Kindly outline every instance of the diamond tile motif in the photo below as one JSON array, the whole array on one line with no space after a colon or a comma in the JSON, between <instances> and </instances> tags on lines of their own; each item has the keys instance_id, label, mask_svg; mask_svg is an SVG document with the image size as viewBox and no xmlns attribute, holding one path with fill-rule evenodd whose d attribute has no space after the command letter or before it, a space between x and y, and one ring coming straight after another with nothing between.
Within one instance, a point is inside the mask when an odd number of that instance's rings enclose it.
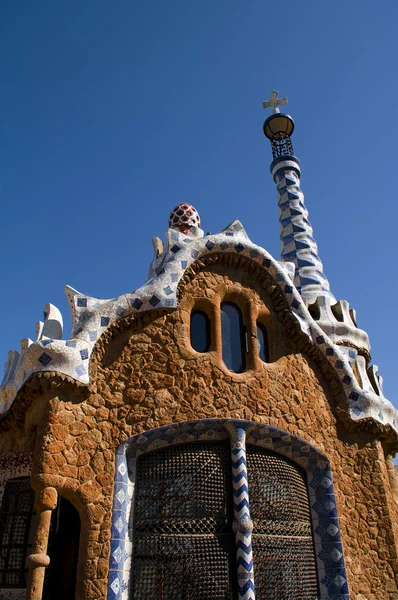
<instances>
[{"instance_id":1,"label":"diamond tile motif","mask_svg":"<svg viewBox=\"0 0 398 600\"><path fill-rule=\"evenodd\" d=\"M122 555L122 551L120 546L119 545L113 553L112 552L112 556L117 564L118 563L119 563L121 559Z\"/></svg>"},{"instance_id":2,"label":"diamond tile motif","mask_svg":"<svg viewBox=\"0 0 398 600\"><path fill-rule=\"evenodd\" d=\"M112 590L116 595L119 593L120 589L120 583L118 578L115 578L111 584L110 586Z\"/></svg>"},{"instance_id":3,"label":"diamond tile motif","mask_svg":"<svg viewBox=\"0 0 398 600\"><path fill-rule=\"evenodd\" d=\"M77 298L77 306L80 307L87 307L87 298L85 298L79 297L81 298Z\"/></svg>"},{"instance_id":4,"label":"diamond tile motif","mask_svg":"<svg viewBox=\"0 0 398 600\"><path fill-rule=\"evenodd\" d=\"M149 303L154 307L155 307L160 303L160 299L156 296L154 295L149 299Z\"/></svg>"},{"instance_id":5,"label":"diamond tile motif","mask_svg":"<svg viewBox=\"0 0 398 600\"><path fill-rule=\"evenodd\" d=\"M332 537L336 536L336 535L339 531L339 530L334 524L330 524L327 529L327 531Z\"/></svg>"},{"instance_id":6,"label":"diamond tile motif","mask_svg":"<svg viewBox=\"0 0 398 600\"><path fill-rule=\"evenodd\" d=\"M121 533L123 529L124 525L124 523L121 517L119 517L117 521L115 523L115 527L119 533Z\"/></svg>"},{"instance_id":7,"label":"diamond tile motif","mask_svg":"<svg viewBox=\"0 0 398 600\"><path fill-rule=\"evenodd\" d=\"M101 318L100 323L101 327L105 327L109 325L110 319L110 318L105 316L101 316Z\"/></svg>"},{"instance_id":8,"label":"diamond tile motif","mask_svg":"<svg viewBox=\"0 0 398 600\"><path fill-rule=\"evenodd\" d=\"M137 310L139 310L143 304L143 303L139 298L135 298L132 302L132 307L136 309Z\"/></svg>"},{"instance_id":9,"label":"diamond tile motif","mask_svg":"<svg viewBox=\"0 0 398 600\"><path fill-rule=\"evenodd\" d=\"M75 369L76 372L79 377L80 377L86 374L87 372L86 367L85 369L84 365L78 365Z\"/></svg>"},{"instance_id":10,"label":"diamond tile motif","mask_svg":"<svg viewBox=\"0 0 398 600\"><path fill-rule=\"evenodd\" d=\"M126 474L127 470L127 468L124 462L122 462L118 467L117 469L120 474L124 476Z\"/></svg>"},{"instance_id":11,"label":"diamond tile motif","mask_svg":"<svg viewBox=\"0 0 398 600\"><path fill-rule=\"evenodd\" d=\"M38 360L43 366L47 366L52 360L52 357L48 355L49 354L43 352L38 359Z\"/></svg>"},{"instance_id":12,"label":"diamond tile motif","mask_svg":"<svg viewBox=\"0 0 398 600\"><path fill-rule=\"evenodd\" d=\"M125 493L123 489L120 489L119 492L117 492L115 496L119 504L124 504L123 503L125 499L126 498Z\"/></svg>"},{"instance_id":13,"label":"diamond tile motif","mask_svg":"<svg viewBox=\"0 0 398 600\"><path fill-rule=\"evenodd\" d=\"M336 562L338 562L342 557L343 556L341 552L336 548L334 548L330 554L331 558Z\"/></svg>"},{"instance_id":14,"label":"diamond tile motif","mask_svg":"<svg viewBox=\"0 0 398 600\"><path fill-rule=\"evenodd\" d=\"M80 355L82 360L87 360L89 355L88 353L88 349L84 349L80 350Z\"/></svg>"}]
</instances>

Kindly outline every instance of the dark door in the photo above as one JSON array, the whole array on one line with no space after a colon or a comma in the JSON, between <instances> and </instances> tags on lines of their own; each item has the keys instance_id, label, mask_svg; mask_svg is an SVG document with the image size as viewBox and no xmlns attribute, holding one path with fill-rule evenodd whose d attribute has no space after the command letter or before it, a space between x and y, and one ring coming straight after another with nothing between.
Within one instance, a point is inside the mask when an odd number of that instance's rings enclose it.
<instances>
[{"instance_id":1,"label":"dark door","mask_svg":"<svg viewBox=\"0 0 398 600\"><path fill-rule=\"evenodd\" d=\"M80 531L80 518L78 512L69 501L61 497L54 515L51 527L48 552L50 559L50 564L47 570L43 600L75 600L76 574L78 555Z\"/></svg>"}]
</instances>

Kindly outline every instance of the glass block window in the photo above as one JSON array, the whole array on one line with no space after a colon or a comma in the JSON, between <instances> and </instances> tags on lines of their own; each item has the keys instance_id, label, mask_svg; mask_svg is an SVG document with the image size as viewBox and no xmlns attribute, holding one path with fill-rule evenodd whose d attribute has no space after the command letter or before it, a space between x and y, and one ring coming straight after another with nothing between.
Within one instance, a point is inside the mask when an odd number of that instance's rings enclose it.
<instances>
[{"instance_id":1,"label":"glass block window","mask_svg":"<svg viewBox=\"0 0 398 600\"><path fill-rule=\"evenodd\" d=\"M133 588L132 600L235 600L237 596L234 536L232 530L232 498L230 446L228 441L218 441L173 446L143 455L137 459L134 525Z\"/></svg>"},{"instance_id":2,"label":"glass block window","mask_svg":"<svg viewBox=\"0 0 398 600\"><path fill-rule=\"evenodd\" d=\"M269 361L269 355L268 338L267 331L264 325L258 322L257 323L257 341L259 357L262 361L268 363Z\"/></svg>"},{"instance_id":3,"label":"glass block window","mask_svg":"<svg viewBox=\"0 0 398 600\"><path fill-rule=\"evenodd\" d=\"M26 588L26 573L25 562L31 542L29 533L33 531L32 514L33 510L34 492L31 488L29 478L16 478L7 481L0 509L0 587Z\"/></svg>"},{"instance_id":4,"label":"glass block window","mask_svg":"<svg viewBox=\"0 0 398 600\"><path fill-rule=\"evenodd\" d=\"M228 302L221 303L221 318L222 340L222 356L224 364L232 371L239 373L245 369L245 358L246 352L245 333L243 325L241 312L235 304Z\"/></svg>"},{"instance_id":5,"label":"glass block window","mask_svg":"<svg viewBox=\"0 0 398 600\"><path fill-rule=\"evenodd\" d=\"M208 351L210 347L210 324L208 316L202 311L194 310L191 314L190 333L191 347L198 352L204 353Z\"/></svg>"},{"instance_id":6,"label":"glass block window","mask_svg":"<svg viewBox=\"0 0 398 600\"><path fill-rule=\"evenodd\" d=\"M252 540L256 597L265 600L313 600L318 597L317 576L311 526L309 501L304 473L295 465L283 457L260 447L247 445L247 463L250 505L250 513L253 523Z\"/></svg>"}]
</instances>

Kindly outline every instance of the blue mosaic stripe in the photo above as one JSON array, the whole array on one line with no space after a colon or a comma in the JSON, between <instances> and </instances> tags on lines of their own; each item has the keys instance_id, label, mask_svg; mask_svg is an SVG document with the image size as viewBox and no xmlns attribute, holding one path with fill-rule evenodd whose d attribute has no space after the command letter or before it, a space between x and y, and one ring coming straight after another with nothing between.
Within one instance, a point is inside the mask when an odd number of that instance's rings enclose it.
<instances>
[{"instance_id":1,"label":"blue mosaic stripe","mask_svg":"<svg viewBox=\"0 0 398 600\"><path fill-rule=\"evenodd\" d=\"M295 271L294 284L303 297L307 298L310 303L314 302L318 295L327 295L333 297L330 291L330 285L323 272L323 266L318 253L318 248L313 236L313 231L308 218L308 212L304 203L304 195L300 188L300 170L298 162L296 169L292 164L293 156L286 165L278 164L273 169L274 180L277 186L280 227L281 251L282 260L294 262L296 268Z\"/></svg>"},{"instance_id":2,"label":"blue mosaic stripe","mask_svg":"<svg viewBox=\"0 0 398 600\"><path fill-rule=\"evenodd\" d=\"M235 532L238 590L239 600L254 600L255 596L253 567L252 544L251 540L252 524L250 517L247 472L246 461L245 432L244 428L238 427L230 430L231 442L232 476L234 511L234 521L233 528Z\"/></svg>"}]
</instances>

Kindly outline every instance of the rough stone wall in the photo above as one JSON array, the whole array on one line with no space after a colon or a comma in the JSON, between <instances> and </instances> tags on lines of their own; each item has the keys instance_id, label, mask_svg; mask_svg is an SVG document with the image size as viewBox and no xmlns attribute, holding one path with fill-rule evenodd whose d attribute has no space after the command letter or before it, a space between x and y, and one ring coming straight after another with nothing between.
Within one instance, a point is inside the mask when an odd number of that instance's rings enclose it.
<instances>
[{"instance_id":1,"label":"rough stone wall","mask_svg":"<svg viewBox=\"0 0 398 600\"><path fill-rule=\"evenodd\" d=\"M55 387L47 399L49 408L48 418L43 421L35 456L32 483L36 490L46 486L54 487L74 504L79 511L82 523L76 599L106 599L115 453L119 444L138 432L179 421L215 417L247 419L271 424L288 431L313 444L329 458L333 472L351 596L353 600L394 600L398 599L396 542L391 521L397 517L396 506L390 487L382 446L372 433L356 431L349 433L336 415L344 402L341 390L320 358L305 350L305 335L288 333L286 310L282 301L270 300L262 284L254 282L248 273L232 268L212 266L184 281L179 309L173 311L148 314L124 323L99 340L91 365L92 384L85 395L68 396L61 386ZM249 348L246 371L240 374L230 373L222 363L219 306L222 300L234 301L240 306L248 331ZM211 318L212 342L209 353L199 354L192 350L189 341L189 318L193 307L207 311ZM259 320L267 326L270 344L270 364L261 363L256 353L255 320ZM303 340L301 348L297 336Z\"/></svg>"}]
</instances>

